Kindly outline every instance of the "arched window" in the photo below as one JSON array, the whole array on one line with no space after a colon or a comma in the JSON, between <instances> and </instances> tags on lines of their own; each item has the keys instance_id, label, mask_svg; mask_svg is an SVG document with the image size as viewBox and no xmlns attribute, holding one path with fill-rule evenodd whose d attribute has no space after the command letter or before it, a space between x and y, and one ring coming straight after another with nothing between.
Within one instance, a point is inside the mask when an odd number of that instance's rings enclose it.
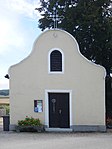
<instances>
[{"instance_id":1,"label":"arched window","mask_svg":"<svg viewBox=\"0 0 112 149\"><path fill-rule=\"evenodd\" d=\"M56 50L55 50L51 52L50 57L50 71L62 71L62 55L60 51Z\"/></svg>"},{"instance_id":2,"label":"arched window","mask_svg":"<svg viewBox=\"0 0 112 149\"><path fill-rule=\"evenodd\" d=\"M52 73L62 73L63 71L63 52L62 51L57 49L54 49L50 51L49 56L49 72Z\"/></svg>"}]
</instances>

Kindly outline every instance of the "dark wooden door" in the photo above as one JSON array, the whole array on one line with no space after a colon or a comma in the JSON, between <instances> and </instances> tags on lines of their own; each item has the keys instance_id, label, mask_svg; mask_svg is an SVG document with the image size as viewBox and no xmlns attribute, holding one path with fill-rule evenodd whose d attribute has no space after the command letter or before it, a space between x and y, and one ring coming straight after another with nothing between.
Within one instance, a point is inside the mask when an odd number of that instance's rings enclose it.
<instances>
[{"instance_id":1,"label":"dark wooden door","mask_svg":"<svg viewBox=\"0 0 112 149\"><path fill-rule=\"evenodd\" d=\"M70 127L69 120L69 93L49 93L48 97L49 95L49 127L54 128L68 128Z\"/></svg>"}]
</instances>

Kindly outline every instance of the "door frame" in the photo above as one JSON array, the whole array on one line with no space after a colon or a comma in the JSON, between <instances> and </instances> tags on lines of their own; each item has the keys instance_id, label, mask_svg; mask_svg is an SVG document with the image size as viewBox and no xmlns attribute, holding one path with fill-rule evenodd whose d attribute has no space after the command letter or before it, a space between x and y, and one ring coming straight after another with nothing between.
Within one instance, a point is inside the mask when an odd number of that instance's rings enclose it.
<instances>
[{"instance_id":1,"label":"door frame","mask_svg":"<svg viewBox=\"0 0 112 149\"><path fill-rule=\"evenodd\" d=\"M70 122L69 123L71 128L72 124L72 90L45 90L45 125L48 129L49 127L49 106L48 99L49 101L48 97L48 93L69 93L69 115L70 119L69 120Z\"/></svg>"}]
</instances>

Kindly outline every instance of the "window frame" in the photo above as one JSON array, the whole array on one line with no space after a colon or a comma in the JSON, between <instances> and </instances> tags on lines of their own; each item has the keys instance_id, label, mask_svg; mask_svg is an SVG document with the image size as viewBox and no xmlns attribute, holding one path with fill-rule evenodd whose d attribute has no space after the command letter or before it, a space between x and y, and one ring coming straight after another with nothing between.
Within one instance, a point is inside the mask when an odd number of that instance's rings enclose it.
<instances>
[{"instance_id":1,"label":"window frame","mask_svg":"<svg viewBox=\"0 0 112 149\"><path fill-rule=\"evenodd\" d=\"M48 73L51 74L63 74L64 72L64 54L62 50L58 48L54 48L50 50L48 54ZM55 50L59 51L62 55L62 71L51 71L50 68L50 56L53 51L55 51Z\"/></svg>"}]
</instances>

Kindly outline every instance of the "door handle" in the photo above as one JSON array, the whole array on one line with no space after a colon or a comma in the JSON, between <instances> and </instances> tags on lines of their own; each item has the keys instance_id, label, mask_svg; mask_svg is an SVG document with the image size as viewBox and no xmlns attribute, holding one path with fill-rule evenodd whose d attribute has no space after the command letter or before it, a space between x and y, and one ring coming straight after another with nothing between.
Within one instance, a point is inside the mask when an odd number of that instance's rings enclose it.
<instances>
[{"instance_id":1,"label":"door handle","mask_svg":"<svg viewBox=\"0 0 112 149\"><path fill-rule=\"evenodd\" d=\"M62 112L61 108L59 111L59 114L63 113Z\"/></svg>"}]
</instances>

